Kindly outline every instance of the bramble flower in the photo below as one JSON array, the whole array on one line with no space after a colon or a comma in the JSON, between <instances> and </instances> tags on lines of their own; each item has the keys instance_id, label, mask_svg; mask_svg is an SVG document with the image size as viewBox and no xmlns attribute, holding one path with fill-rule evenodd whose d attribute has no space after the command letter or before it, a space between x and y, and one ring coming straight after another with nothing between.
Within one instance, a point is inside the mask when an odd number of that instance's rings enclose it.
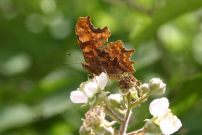
<instances>
[{"instance_id":1,"label":"bramble flower","mask_svg":"<svg viewBox=\"0 0 202 135\"><path fill-rule=\"evenodd\" d=\"M164 94L166 89L166 84L164 83L163 82L160 78L152 78L149 83L149 88L150 86L151 91L155 92L159 94Z\"/></svg>"},{"instance_id":2,"label":"bramble flower","mask_svg":"<svg viewBox=\"0 0 202 135\"><path fill-rule=\"evenodd\" d=\"M159 117L165 115L169 110L169 102L167 98L163 97L164 98L159 98L154 100L150 103L149 110L151 114L155 117Z\"/></svg>"},{"instance_id":3,"label":"bramble flower","mask_svg":"<svg viewBox=\"0 0 202 135\"><path fill-rule=\"evenodd\" d=\"M172 134L177 131L179 130L179 129L182 125L181 121L177 118L178 117L172 114L170 109L169 108L169 102L167 98L163 97L163 98L156 99L151 102L149 108L150 113L157 119L154 119L154 121L155 123L160 126L161 132L166 135L168 135Z\"/></svg>"},{"instance_id":4,"label":"bramble flower","mask_svg":"<svg viewBox=\"0 0 202 135\"><path fill-rule=\"evenodd\" d=\"M104 89L108 81L108 77L106 73L102 72L99 76L95 76L94 78L89 80L86 82L81 83L80 88L79 88L76 90L71 92L70 96L70 100L74 103L86 103L88 102L88 98L92 98L95 94L101 90L105 90Z\"/></svg>"}]
</instances>

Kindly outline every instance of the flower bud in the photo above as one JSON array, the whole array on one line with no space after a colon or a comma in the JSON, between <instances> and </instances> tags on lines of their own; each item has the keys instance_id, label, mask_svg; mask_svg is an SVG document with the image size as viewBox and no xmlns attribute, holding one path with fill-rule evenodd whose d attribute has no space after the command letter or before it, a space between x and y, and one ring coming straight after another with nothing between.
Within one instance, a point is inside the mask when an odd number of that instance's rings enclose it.
<instances>
[{"instance_id":1,"label":"flower bud","mask_svg":"<svg viewBox=\"0 0 202 135\"><path fill-rule=\"evenodd\" d=\"M108 96L108 100L111 105L115 107L119 107L121 103L123 100L122 95L120 94L111 94Z\"/></svg>"},{"instance_id":2,"label":"flower bud","mask_svg":"<svg viewBox=\"0 0 202 135\"><path fill-rule=\"evenodd\" d=\"M140 88L142 94L145 94L149 92L150 90L149 84L147 83L145 83L141 85Z\"/></svg>"},{"instance_id":3,"label":"flower bud","mask_svg":"<svg viewBox=\"0 0 202 135\"><path fill-rule=\"evenodd\" d=\"M167 84L163 83L163 81L159 78L152 78L149 83L149 85L151 92L156 92L156 93L161 95L165 93L166 85Z\"/></svg>"},{"instance_id":4,"label":"flower bud","mask_svg":"<svg viewBox=\"0 0 202 135\"><path fill-rule=\"evenodd\" d=\"M134 99L135 100L139 98L137 89L134 87L133 87L129 89L130 93L130 94L133 100Z\"/></svg>"}]
</instances>

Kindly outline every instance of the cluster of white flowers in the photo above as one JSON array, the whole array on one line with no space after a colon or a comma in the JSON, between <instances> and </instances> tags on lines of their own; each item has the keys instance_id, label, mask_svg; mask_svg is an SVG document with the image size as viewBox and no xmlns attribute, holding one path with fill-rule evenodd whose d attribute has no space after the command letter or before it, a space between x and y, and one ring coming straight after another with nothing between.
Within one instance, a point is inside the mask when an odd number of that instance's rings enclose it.
<instances>
[{"instance_id":1,"label":"cluster of white flowers","mask_svg":"<svg viewBox=\"0 0 202 135\"><path fill-rule=\"evenodd\" d=\"M181 121L172 113L170 108L169 107L169 102L167 98L163 97L164 98L159 98L154 100L150 103L149 110L153 117L151 120L154 126L158 125L160 128L159 133L161 129L162 134L167 135L173 134L174 133L180 129L182 125ZM109 79L106 73L102 72L101 74L91 79L86 82L81 83L80 87L76 90L71 92L70 97L71 101L74 103L91 103L91 99L94 99L94 97L98 97L100 96L95 96L96 94L103 91ZM103 132L108 132L110 135L113 134L114 129L110 126L107 126L108 124L107 120L105 120L105 113L102 107L98 106L100 107L95 107L94 109L90 109L89 113L86 113L86 118L80 131L82 131L81 134L84 135L83 131L86 131L88 135L89 134L86 129L88 129L89 125L93 125L97 123L99 123L97 128L103 128ZM145 83L140 86L139 87L143 96L145 94L148 95L155 94L156 92L159 96L160 95L164 94L166 89L166 84L159 78L153 78L148 82L150 83ZM120 115L121 116L122 114L120 110L120 105L123 105L124 99L123 101L124 94L120 94L116 93L117 94L110 94L104 98L108 99L109 100L105 100L106 104L110 109L116 112L116 116ZM137 93L135 86L133 92ZM98 116L102 116L102 119L98 119L101 118ZM92 130L93 132L97 131L96 130ZM103 127L103 123L104 123L105 126ZM102 112L103 113L98 113L98 112ZM104 115L99 115L99 114L103 114ZM97 121L99 122L94 122Z\"/></svg>"},{"instance_id":2,"label":"cluster of white flowers","mask_svg":"<svg viewBox=\"0 0 202 135\"><path fill-rule=\"evenodd\" d=\"M168 135L172 134L177 131L179 130L182 125L181 121L174 115L172 113L170 109L169 108L169 102L167 98L163 97L163 98L156 99L151 102L149 108L150 112L153 116L156 119L154 119L156 124L159 125L161 130L163 134Z\"/></svg>"},{"instance_id":3,"label":"cluster of white flowers","mask_svg":"<svg viewBox=\"0 0 202 135\"><path fill-rule=\"evenodd\" d=\"M86 82L81 83L80 88L79 88L76 90L71 92L70 96L70 100L74 103L86 103L88 102L88 98L92 98L95 94L101 90L105 90L104 89L108 81L108 77L106 73L102 72L99 76L95 76L94 78L89 80Z\"/></svg>"},{"instance_id":4,"label":"cluster of white flowers","mask_svg":"<svg viewBox=\"0 0 202 135\"><path fill-rule=\"evenodd\" d=\"M168 99L164 97L165 98L156 99L151 102L150 105L149 109L151 114L153 115L154 119L153 119L156 124L159 125L160 128L162 133L166 135L168 135L172 134L178 130L182 125L181 121L174 115L172 113L170 109L169 108L169 103ZM159 78L153 78L148 82L150 83L145 83L140 86L140 88L144 93L148 93L161 95L165 93L166 88L166 84Z\"/></svg>"}]
</instances>

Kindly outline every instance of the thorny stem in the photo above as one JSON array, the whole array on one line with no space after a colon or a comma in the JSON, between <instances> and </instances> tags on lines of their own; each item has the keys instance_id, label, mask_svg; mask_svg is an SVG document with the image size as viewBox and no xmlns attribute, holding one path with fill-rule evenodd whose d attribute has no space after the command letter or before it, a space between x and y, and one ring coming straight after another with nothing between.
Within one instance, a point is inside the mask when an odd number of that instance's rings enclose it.
<instances>
[{"instance_id":1,"label":"thorny stem","mask_svg":"<svg viewBox=\"0 0 202 135\"><path fill-rule=\"evenodd\" d=\"M126 114L123 121L122 122L119 133L119 135L126 135L127 127L128 127L128 123L130 119L130 117L132 113L130 105L130 94L128 94L127 97L128 101Z\"/></svg>"}]
</instances>

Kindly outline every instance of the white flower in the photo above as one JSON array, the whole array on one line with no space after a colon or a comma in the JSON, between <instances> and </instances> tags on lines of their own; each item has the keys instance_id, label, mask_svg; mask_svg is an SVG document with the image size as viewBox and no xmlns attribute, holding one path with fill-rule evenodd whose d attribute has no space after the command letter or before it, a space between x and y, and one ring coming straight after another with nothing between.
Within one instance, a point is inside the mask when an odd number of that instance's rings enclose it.
<instances>
[{"instance_id":1,"label":"white flower","mask_svg":"<svg viewBox=\"0 0 202 135\"><path fill-rule=\"evenodd\" d=\"M168 99L164 97L165 98L159 98L154 100L150 103L149 110L151 114L155 117L159 117L165 115L167 112L168 114L169 108L169 103Z\"/></svg>"},{"instance_id":2,"label":"white flower","mask_svg":"<svg viewBox=\"0 0 202 135\"><path fill-rule=\"evenodd\" d=\"M92 79L86 82L82 83L81 82L80 88L75 91L72 91L70 95L70 98L73 103L86 103L88 102L88 98L92 98L99 90L104 90L105 87L108 81L108 77L106 73L102 72L99 76L96 76Z\"/></svg>"},{"instance_id":3,"label":"white flower","mask_svg":"<svg viewBox=\"0 0 202 135\"><path fill-rule=\"evenodd\" d=\"M74 103L87 103L88 99L88 98L81 90L77 89L77 90L71 92L70 96L70 100Z\"/></svg>"},{"instance_id":4,"label":"white flower","mask_svg":"<svg viewBox=\"0 0 202 135\"><path fill-rule=\"evenodd\" d=\"M181 121L174 115L172 114L170 109L169 108L169 102L167 98L163 97L163 98L156 99L151 102L149 108L150 112L153 116L157 118L158 119L154 119L156 124L158 124L159 125L161 130L163 134L168 135L172 134L177 131L179 130L179 129L182 125Z\"/></svg>"},{"instance_id":5,"label":"white flower","mask_svg":"<svg viewBox=\"0 0 202 135\"><path fill-rule=\"evenodd\" d=\"M164 117L161 119L160 118L159 125L161 130L163 134L168 135L172 134L179 130L181 128L182 124L180 120L174 115L171 113L168 114Z\"/></svg>"},{"instance_id":6,"label":"white flower","mask_svg":"<svg viewBox=\"0 0 202 135\"><path fill-rule=\"evenodd\" d=\"M149 83L149 86L152 91L155 91L159 93L160 94L161 94L165 93L166 85L167 84L163 83L163 81L159 78L152 78Z\"/></svg>"}]
</instances>

